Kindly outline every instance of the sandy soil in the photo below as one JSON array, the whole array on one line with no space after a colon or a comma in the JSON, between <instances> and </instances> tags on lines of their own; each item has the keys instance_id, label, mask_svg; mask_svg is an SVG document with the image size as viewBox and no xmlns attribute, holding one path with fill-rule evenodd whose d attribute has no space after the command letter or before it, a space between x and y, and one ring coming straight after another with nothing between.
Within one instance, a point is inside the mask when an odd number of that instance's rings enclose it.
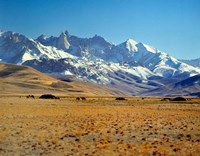
<instances>
[{"instance_id":1,"label":"sandy soil","mask_svg":"<svg viewBox=\"0 0 200 156\"><path fill-rule=\"evenodd\" d=\"M199 101L186 103L176 103L162 102L158 100L136 98L125 101L115 101L114 98L91 98L84 101L76 101L75 98L68 98L56 100L27 99L23 97L0 97L0 155L19 155L23 156L32 155L83 155L134 155L196 155L200 155L200 106Z\"/></svg>"}]
</instances>

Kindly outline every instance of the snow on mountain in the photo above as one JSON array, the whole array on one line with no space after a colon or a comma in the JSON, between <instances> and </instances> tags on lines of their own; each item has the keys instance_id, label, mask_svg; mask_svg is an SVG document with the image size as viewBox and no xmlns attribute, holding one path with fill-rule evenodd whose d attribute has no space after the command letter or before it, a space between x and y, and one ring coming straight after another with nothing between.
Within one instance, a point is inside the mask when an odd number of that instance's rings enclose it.
<instances>
[{"instance_id":1,"label":"snow on mountain","mask_svg":"<svg viewBox=\"0 0 200 156\"><path fill-rule=\"evenodd\" d=\"M75 56L82 57L89 59L94 59L99 58L103 59L104 55L105 52L110 50L113 45L105 40L105 39L99 36L95 35L94 37L90 38L80 38L76 36L70 35L67 31L64 33L60 33L62 34L58 37L49 37L49 38L43 35L37 38L36 40L46 46L53 46L66 52L71 54Z\"/></svg>"},{"instance_id":2,"label":"snow on mountain","mask_svg":"<svg viewBox=\"0 0 200 156\"><path fill-rule=\"evenodd\" d=\"M65 51L69 49L70 45L68 41L68 36L64 33L62 32L59 37L57 42L57 46L55 46L59 49L61 49Z\"/></svg>"},{"instance_id":3,"label":"snow on mountain","mask_svg":"<svg viewBox=\"0 0 200 156\"><path fill-rule=\"evenodd\" d=\"M129 39L124 43L126 48L127 48L129 52L130 51L134 52L138 51L138 49L136 45L139 44L137 42L132 39ZM124 44L121 45L122 47L123 45Z\"/></svg>"},{"instance_id":4,"label":"snow on mountain","mask_svg":"<svg viewBox=\"0 0 200 156\"><path fill-rule=\"evenodd\" d=\"M196 59L188 60L179 60L194 67L196 67L200 68L200 58Z\"/></svg>"},{"instance_id":5,"label":"snow on mountain","mask_svg":"<svg viewBox=\"0 0 200 156\"><path fill-rule=\"evenodd\" d=\"M45 46L40 43L35 41L32 39L28 38L23 35L9 31L7 32L2 32L0 36L0 57L2 61L2 62L6 62L20 64L28 60L45 58L54 59L66 58L70 57L72 58L75 57L61 50L56 49L55 47L49 46Z\"/></svg>"},{"instance_id":6,"label":"snow on mountain","mask_svg":"<svg viewBox=\"0 0 200 156\"><path fill-rule=\"evenodd\" d=\"M200 71L200 70L184 63L172 57L165 53L158 50L157 49L142 43L138 43L131 39L130 39L125 42L115 47L111 50L110 56L107 57L109 61L118 62L133 61L142 66L147 68L151 71L156 75L168 78L177 77L180 75L184 75L184 73L186 77L191 76L192 76L199 73Z\"/></svg>"},{"instance_id":7,"label":"snow on mountain","mask_svg":"<svg viewBox=\"0 0 200 156\"><path fill-rule=\"evenodd\" d=\"M0 32L0 61L5 62L28 65L44 73L53 73L70 75L74 75L80 79L96 83L109 85L126 91L135 95L139 94L143 91L147 91L154 88L165 85L164 80L173 79L184 79L194 75L200 74L200 69L187 64L153 47L140 42L136 42L132 38L118 45L113 44L107 41L103 37L95 35L93 38L82 38L69 34L67 31L63 32L57 37L52 36L48 37L44 35L39 36L36 40L30 39L23 35L9 31L10 32ZM162 82L157 80L162 78Z\"/></svg>"},{"instance_id":8,"label":"snow on mountain","mask_svg":"<svg viewBox=\"0 0 200 156\"><path fill-rule=\"evenodd\" d=\"M44 59L38 60L36 59L27 61L23 63L23 65L27 65L32 67L42 72L55 73L70 73L70 75L76 75L80 78L87 79L96 83L103 84L111 84L110 75L113 73L120 73L120 72L124 73L128 75L132 75L132 77L138 77L138 79L149 79L147 78L154 75L152 72L145 68L140 66L136 67L127 66L121 65L118 63L109 64L101 60L91 61L83 61L79 59L71 59L67 58L69 59L62 59L58 60L50 59Z\"/></svg>"}]
</instances>

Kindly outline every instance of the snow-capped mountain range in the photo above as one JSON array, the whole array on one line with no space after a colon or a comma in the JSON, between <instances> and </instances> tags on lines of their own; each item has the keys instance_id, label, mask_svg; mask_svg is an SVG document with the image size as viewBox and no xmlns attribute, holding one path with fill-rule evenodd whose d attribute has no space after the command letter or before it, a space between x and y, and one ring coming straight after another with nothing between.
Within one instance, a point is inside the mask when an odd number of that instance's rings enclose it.
<instances>
[{"instance_id":1,"label":"snow-capped mountain range","mask_svg":"<svg viewBox=\"0 0 200 156\"><path fill-rule=\"evenodd\" d=\"M200 74L200 69L183 62L153 47L140 42L136 42L132 38L118 45L113 44L107 41L102 37L96 35L91 38L81 38L71 35L67 32L63 32L57 37L52 36L50 37L43 35L34 40L23 35L9 31L7 32L0 31L0 61L10 63L27 65L45 73L54 73L66 75L73 75L80 79L91 81L95 83L107 85L117 88L131 94L136 95L164 86L169 83L188 78L192 76Z\"/></svg>"}]
</instances>

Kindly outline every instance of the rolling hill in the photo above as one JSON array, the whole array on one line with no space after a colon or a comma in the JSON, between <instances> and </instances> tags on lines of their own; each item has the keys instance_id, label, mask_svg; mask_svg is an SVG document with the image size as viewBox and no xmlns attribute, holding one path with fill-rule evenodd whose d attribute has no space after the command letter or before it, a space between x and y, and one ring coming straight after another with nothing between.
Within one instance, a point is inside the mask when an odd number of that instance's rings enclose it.
<instances>
[{"instance_id":1,"label":"rolling hill","mask_svg":"<svg viewBox=\"0 0 200 156\"><path fill-rule=\"evenodd\" d=\"M3 63L0 63L0 94L45 94L50 93L68 95L112 95L123 94L123 92L118 91L105 86L101 86L87 82L80 81L74 78L67 82L62 81L55 79L40 72L30 67L26 66Z\"/></svg>"}]
</instances>

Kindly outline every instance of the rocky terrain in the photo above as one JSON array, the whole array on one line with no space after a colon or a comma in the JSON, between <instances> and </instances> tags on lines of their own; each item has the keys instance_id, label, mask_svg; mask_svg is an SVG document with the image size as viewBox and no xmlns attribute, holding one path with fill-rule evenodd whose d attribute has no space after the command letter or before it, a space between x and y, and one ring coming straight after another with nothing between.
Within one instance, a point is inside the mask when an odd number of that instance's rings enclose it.
<instances>
[{"instance_id":1,"label":"rocky terrain","mask_svg":"<svg viewBox=\"0 0 200 156\"><path fill-rule=\"evenodd\" d=\"M26 97L0 96L0 155L77 155L164 155L200 155L200 103L199 98L184 102L168 102L153 98L128 98L124 101L117 101L113 98L109 97L85 97L88 99L78 101L73 97L63 97L59 100L44 100L36 98L34 99L27 99Z\"/></svg>"},{"instance_id":2,"label":"rocky terrain","mask_svg":"<svg viewBox=\"0 0 200 156\"><path fill-rule=\"evenodd\" d=\"M53 36L50 37L43 35L34 40L23 35L10 31L6 32L0 31L0 61L4 62L30 66L44 73L67 75L73 76L80 80L87 82L92 82L97 84L109 86L132 95L152 95L157 95L157 96L166 95L166 92L161 88L168 88L170 95L176 95L178 94L173 92L175 84L196 75L200 75L200 69L196 66L186 61L182 61L170 56L166 53L146 44L129 39L120 44L116 45L105 40L103 37L96 35L90 38L82 38L72 35L68 32L62 32L59 37ZM181 95L193 94L199 92L198 86L193 89L187 89L182 91ZM156 92L160 90L159 94Z\"/></svg>"}]
</instances>

